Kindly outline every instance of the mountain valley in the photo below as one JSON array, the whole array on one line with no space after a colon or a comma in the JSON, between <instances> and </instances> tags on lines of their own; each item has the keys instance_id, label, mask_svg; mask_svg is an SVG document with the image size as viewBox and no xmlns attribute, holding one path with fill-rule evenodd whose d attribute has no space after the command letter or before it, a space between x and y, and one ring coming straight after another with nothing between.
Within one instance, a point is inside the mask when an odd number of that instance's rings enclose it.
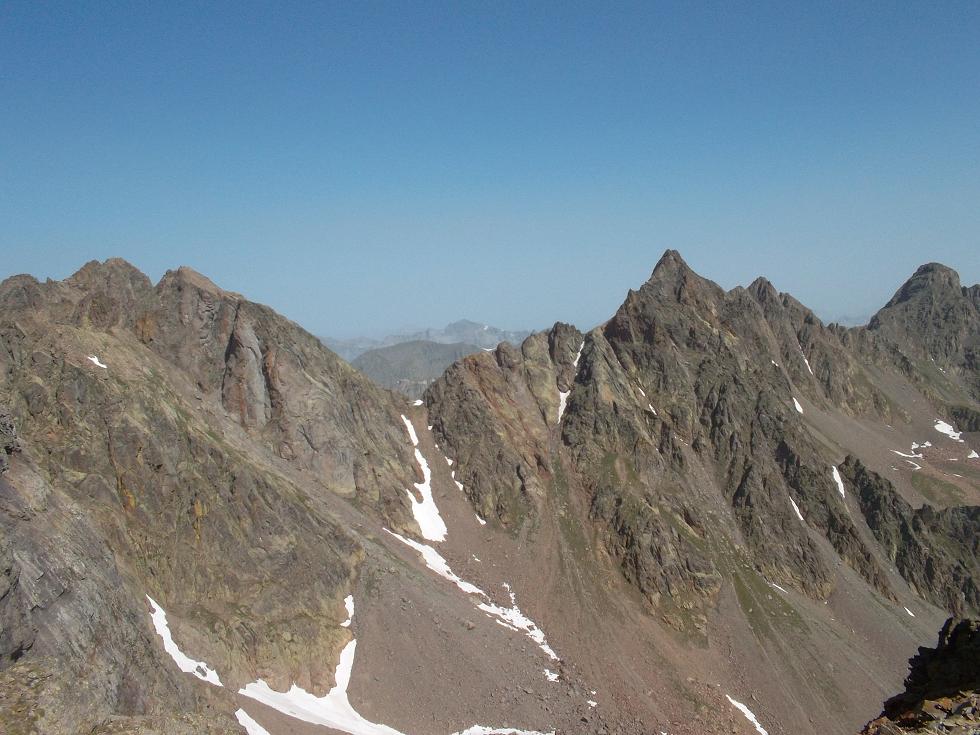
<instances>
[{"instance_id":1,"label":"mountain valley","mask_svg":"<svg viewBox=\"0 0 980 735\"><path fill-rule=\"evenodd\" d=\"M402 735L539 735L544 733L854 735L901 689L907 662L920 646L975 640L975 624L946 622L980 615L980 284L963 288L955 271L937 263L923 264L865 326L824 325L808 308L764 279L726 291L668 251L607 322L585 331L568 324L487 344L453 345L411 385L378 385L300 326L184 267L154 283L124 260L93 261L62 282L15 275L0 286L0 729L12 733L198 733Z\"/></svg>"}]
</instances>

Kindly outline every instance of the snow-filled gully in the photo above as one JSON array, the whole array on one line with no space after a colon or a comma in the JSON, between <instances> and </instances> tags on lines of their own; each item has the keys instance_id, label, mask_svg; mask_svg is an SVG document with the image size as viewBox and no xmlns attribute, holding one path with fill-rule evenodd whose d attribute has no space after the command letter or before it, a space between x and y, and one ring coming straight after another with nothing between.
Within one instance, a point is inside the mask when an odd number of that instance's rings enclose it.
<instances>
[{"instance_id":1,"label":"snow-filled gully","mask_svg":"<svg viewBox=\"0 0 980 735\"><path fill-rule=\"evenodd\" d=\"M559 388L559 400L558 419L557 423L560 424L567 405L567 400L571 391L561 391ZM573 367L577 370L585 342L583 340L579 347L573 362Z\"/></svg>"},{"instance_id":2,"label":"snow-filled gully","mask_svg":"<svg viewBox=\"0 0 980 735\"><path fill-rule=\"evenodd\" d=\"M432 494L431 481L431 471L427 462L420 450L417 434L411 420L402 414L402 418L414 447L415 458L423 473L423 482L413 484L423 499L419 502L411 491L407 490L412 506L413 516L418 524L423 537L431 541L444 541L447 532L447 528L440 514Z\"/></svg>"}]
</instances>

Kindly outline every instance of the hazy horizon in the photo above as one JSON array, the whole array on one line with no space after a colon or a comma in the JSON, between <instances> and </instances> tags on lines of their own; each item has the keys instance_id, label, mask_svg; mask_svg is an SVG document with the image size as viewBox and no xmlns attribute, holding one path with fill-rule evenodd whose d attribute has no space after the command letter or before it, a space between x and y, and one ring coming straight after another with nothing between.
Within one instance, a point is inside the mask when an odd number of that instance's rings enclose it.
<instances>
[{"instance_id":1,"label":"hazy horizon","mask_svg":"<svg viewBox=\"0 0 980 735\"><path fill-rule=\"evenodd\" d=\"M644 281L665 248L677 248L694 270L728 288L765 276L827 320L868 317L923 263L936 260L957 269L966 285L980 281L980 4L905 5L557 4L288 4L47 5L12 1L0 7L0 274L63 278L88 260L122 256L155 279L182 263L325 336L383 335L408 324L437 327L463 317L508 329L539 329L560 320L586 327L602 322Z\"/></svg>"},{"instance_id":2,"label":"hazy horizon","mask_svg":"<svg viewBox=\"0 0 980 735\"><path fill-rule=\"evenodd\" d=\"M70 276L91 260L104 260L114 257L123 258L139 269L155 283L168 271L183 266L192 267L226 290L240 293L248 299L270 306L319 337L343 340L358 338L379 339L389 336L400 335L431 329L439 329L459 320L467 320L511 331L536 331L547 330L557 321L568 322L581 329L591 329L610 318L625 298L628 289L636 289L648 278L660 254L640 280L624 285L617 299L601 317L585 322L578 322L561 316L544 323L497 323L490 319L481 319L472 315L446 312L446 316L430 323L399 322L373 329L334 331L318 329L308 323L301 317L276 304L275 298L264 300L226 282L215 273L202 270L187 263L181 263L153 271L141 267L139 262L118 254L97 258L89 258L54 274L43 274L26 270L0 271L0 281L14 275L27 274L42 280L49 278L61 280ZM779 291L788 293L813 310L824 323L838 322L846 326L863 325L922 264L942 261L926 260L909 269L907 274L890 287L886 286L881 291L886 294L865 313L821 313L792 290L785 288L778 283L772 283ZM744 282L730 284L701 270L681 251L681 255L692 269L700 275L713 281L727 290L739 286L748 286L758 275L771 279L766 273L759 273ZM963 286L974 285L956 265L947 262L943 264L958 272Z\"/></svg>"}]
</instances>

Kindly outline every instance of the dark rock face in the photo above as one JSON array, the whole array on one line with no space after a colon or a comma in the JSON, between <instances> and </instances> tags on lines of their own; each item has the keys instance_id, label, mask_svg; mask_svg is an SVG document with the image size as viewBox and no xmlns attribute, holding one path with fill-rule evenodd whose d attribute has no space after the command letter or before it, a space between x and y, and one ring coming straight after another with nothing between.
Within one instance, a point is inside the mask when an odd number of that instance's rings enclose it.
<instances>
[{"instance_id":1,"label":"dark rock face","mask_svg":"<svg viewBox=\"0 0 980 735\"><path fill-rule=\"evenodd\" d=\"M867 328L870 334L887 342L909 362L927 361L936 366L930 371L928 365L917 365L915 369L907 373L921 382L926 375L943 385L942 376L935 375L937 367L963 379L973 400L980 400L980 290L977 285L969 288L961 287L958 273L938 263L930 263L920 267L892 298L871 320Z\"/></svg>"},{"instance_id":2,"label":"dark rock face","mask_svg":"<svg viewBox=\"0 0 980 735\"><path fill-rule=\"evenodd\" d=\"M502 342L493 353L480 352L455 364L426 391L426 398L438 443L456 463L455 472L470 500L482 516L495 518L506 526L514 528L543 502L547 484L553 473L549 433L557 421L560 386L568 385L572 378L572 366L583 335L569 325L557 325L549 332L532 335L518 348Z\"/></svg>"},{"instance_id":3,"label":"dark rock face","mask_svg":"<svg viewBox=\"0 0 980 735\"><path fill-rule=\"evenodd\" d=\"M936 648L920 648L918 654L910 659L910 672L905 681L905 691L888 700L880 717L870 723L862 732L866 735L900 735L904 733L946 733L950 735L976 735L980 730L980 620L950 618L942 628Z\"/></svg>"},{"instance_id":4,"label":"dark rock face","mask_svg":"<svg viewBox=\"0 0 980 735\"><path fill-rule=\"evenodd\" d=\"M937 510L928 505L915 510L899 495L888 480L870 471L856 458L849 456L839 470L858 491L861 509L871 530L899 572L916 591L940 607L961 615L980 613L980 507L956 507Z\"/></svg>"},{"instance_id":5,"label":"dark rock face","mask_svg":"<svg viewBox=\"0 0 980 735\"><path fill-rule=\"evenodd\" d=\"M8 410L0 404L0 476L8 469L8 456L19 450L19 444L13 419Z\"/></svg>"},{"instance_id":6,"label":"dark rock face","mask_svg":"<svg viewBox=\"0 0 980 735\"><path fill-rule=\"evenodd\" d=\"M480 510L509 527L535 518L547 498L570 492L587 511L588 523L629 580L655 606L680 600L686 609L710 606L734 560L731 549L745 544L753 567L768 578L822 600L832 591L834 559L819 550L810 529L822 533L838 556L884 597L895 599L880 558L894 560L901 574L930 600L951 611L976 610L976 509L913 510L848 463L847 480L858 485L877 548L850 514L831 477L836 459L805 425L793 401L803 397L820 409L888 421L903 419L876 384L879 365L893 366L904 342L889 342L905 317L928 329L943 323L943 302L955 302L952 331L971 335L978 321L950 272L928 266L920 270L865 332L824 326L810 311L763 279L728 292L693 272L675 251L667 251L641 289L631 292L611 320L586 335L578 366L571 367L578 335L559 323L548 335L548 350L536 334L517 349L502 345L493 356L475 355L455 365L427 391L426 398L440 440L457 460L457 475ZM958 353L968 337L946 338L945 354ZM567 409L558 426L555 404L565 390Z\"/></svg>"},{"instance_id":7,"label":"dark rock face","mask_svg":"<svg viewBox=\"0 0 980 735\"><path fill-rule=\"evenodd\" d=\"M668 250L643 288L631 293L613 318L586 336L578 365L573 365L579 335L563 324L549 332L547 351L540 335L530 337L519 351L502 345L494 357L476 355L457 364L430 388L426 396L439 438L458 460L458 474L483 511L509 525L542 506L524 501L521 513L511 512L521 497L544 497L558 485L573 484L606 550L620 562L624 575L657 607L664 600L691 610L709 604L719 590L723 570L733 563L729 547L711 529L718 511L736 523L723 533L733 542L747 544L753 564L768 577L821 598L831 590L831 566L795 515L790 499L804 512L808 523L822 531L844 559L879 590L890 595L883 572L841 503L830 476L832 461L801 426L784 364L807 388L811 400L848 406L849 410L873 410L879 402L845 347L805 309L761 282L728 293L692 272L677 253ZM557 427L555 404L562 391L568 391L566 415ZM821 372L810 376L801 345L807 344ZM569 458L568 465L555 464L559 447ZM502 502L500 488L513 488Z\"/></svg>"},{"instance_id":8,"label":"dark rock face","mask_svg":"<svg viewBox=\"0 0 980 735\"><path fill-rule=\"evenodd\" d=\"M415 478L399 401L357 373L299 327L186 269L168 273L156 287L122 260L89 264L67 281L44 284L22 276L0 284L0 404L10 407L0 415L3 463L19 442L24 452L0 482L0 670L31 664L37 676L16 695L35 708L38 732L125 731L107 717L135 718L133 731L196 732L207 731L177 720L163 726L179 710L204 711L203 695L169 664L149 623L146 593L187 626L184 646L210 651L211 663L232 686L262 677L282 689L294 681L320 694L333 684L333 666L350 633L337 626L363 551L331 508L332 498L345 498L389 527L409 532L415 527L403 490ZM0 731L20 717L0 705ZM215 733L229 724L225 715L214 716Z\"/></svg>"}]
</instances>

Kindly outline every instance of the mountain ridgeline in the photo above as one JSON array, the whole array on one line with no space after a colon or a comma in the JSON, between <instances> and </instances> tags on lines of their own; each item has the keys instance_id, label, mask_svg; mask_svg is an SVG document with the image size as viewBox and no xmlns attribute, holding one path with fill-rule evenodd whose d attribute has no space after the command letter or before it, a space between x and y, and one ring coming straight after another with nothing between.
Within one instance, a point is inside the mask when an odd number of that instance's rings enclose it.
<instances>
[{"instance_id":1,"label":"mountain ridgeline","mask_svg":"<svg viewBox=\"0 0 980 735\"><path fill-rule=\"evenodd\" d=\"M0 730L14 733L348 733L360 735L522 732L854 734L901 681L904 660L951 614L980 616L980 287L963 288L954 270L924 264L865 327L825 326L809 309L762 278L728 292L694 272L670 250L609 320L585 333L566 323L487 350L479 341L435 377L424 344L417 353L421 378L410 388L421 404L378 386L297 325L183 267L154 284L123 260L90 263L62 282L15 276L0 285Z\"/></svg>"}]
</instances>

